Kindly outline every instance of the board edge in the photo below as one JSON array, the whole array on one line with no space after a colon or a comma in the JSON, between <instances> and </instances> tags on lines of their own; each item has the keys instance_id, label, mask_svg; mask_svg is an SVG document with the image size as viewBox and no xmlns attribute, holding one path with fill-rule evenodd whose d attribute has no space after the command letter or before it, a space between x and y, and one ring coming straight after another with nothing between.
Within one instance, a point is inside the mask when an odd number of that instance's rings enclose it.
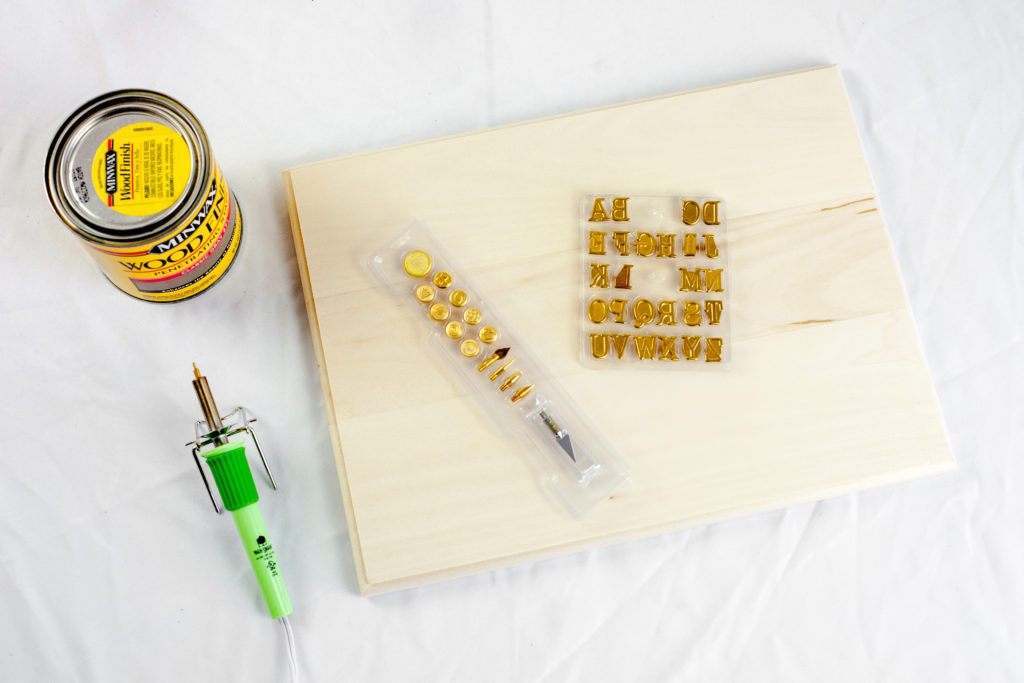
<instances>
[{"instance_id":1,"label":"board edge","mask_svg":"<svg viewBox=\"0 0 1024 683\"><path fill-rule=\"evenodd\" d=\"M308 271L306 254L290 170L284 170L282 174L293 242L310 332L316 358L334 457L336 469L340 485L360 594L366 594L369 587L364 559L362 554L345 464L337 419L335 413L333 396L327 372L315 303Z\"/></svg>"}]
</instances>

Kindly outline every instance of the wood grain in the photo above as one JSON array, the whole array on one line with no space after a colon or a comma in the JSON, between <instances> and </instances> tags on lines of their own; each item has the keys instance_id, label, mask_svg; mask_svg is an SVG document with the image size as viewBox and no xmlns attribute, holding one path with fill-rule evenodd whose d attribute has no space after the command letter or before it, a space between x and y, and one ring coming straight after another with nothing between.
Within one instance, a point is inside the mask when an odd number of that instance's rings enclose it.
<instances>
[{"instance_id":1,"label":"wood grain","mask_svg":"<svg viewBox=\"0 0 1024 683\"><path fill-rule=\"evenodd\" d=\"M954 463L838 70L824 67L289 169L284 173L296 249L323 384L360 587L365 592L380 592L941 471ZM723 374L584 369L578 361L579 284L577 210L580 197L588 193L719 195L728 214L733 359ZM445 244L631 466L633 482L583 521L573 521L544 496L526 457L502 435L424 343L425 331L376 282L363 266L367 254L414 219L425 220Z\"/></svg>"}]
</instances>

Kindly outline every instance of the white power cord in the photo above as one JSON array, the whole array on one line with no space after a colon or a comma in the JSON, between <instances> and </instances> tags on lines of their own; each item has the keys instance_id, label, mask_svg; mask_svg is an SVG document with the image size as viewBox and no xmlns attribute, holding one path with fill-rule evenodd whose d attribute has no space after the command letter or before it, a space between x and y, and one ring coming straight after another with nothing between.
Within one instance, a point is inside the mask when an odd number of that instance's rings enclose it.
<instances>
[{"instance_id":1,"label":"white power cord","mask_svg":"<svg viewBox=\"0 0 1024 683\"><path fill-rule=\"evenodd\" d=\"M298 675L297 661L294 638L293 632L287 616L284 616L279 619L285 631L288 650L291 678L292 683L298 683L299 680Z\"/></svg>"}]
</instances>

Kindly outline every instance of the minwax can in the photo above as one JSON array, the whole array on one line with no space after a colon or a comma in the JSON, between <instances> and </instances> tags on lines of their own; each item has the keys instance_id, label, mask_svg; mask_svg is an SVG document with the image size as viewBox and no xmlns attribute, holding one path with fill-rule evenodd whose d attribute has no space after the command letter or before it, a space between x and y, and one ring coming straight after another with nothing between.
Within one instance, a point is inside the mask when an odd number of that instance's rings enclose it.
<instances>
[{"instance_id":1,"label":"minwax can","mask_svg":"<svg viewBox=\"0 0 1024 683\"><path fill-rule=\"evenodd\" d=\"M105 94L83 105L62 124L49 149L46 164L46 187L52 206L62 220L79 237L106 277L118 288L135 298L156 302L178 302L200 294L217 282L233 264L243 235L240 210L211 151L205 131L191 111L171 97L147 90L123 90Z\"/></svg>"}]
</instances>

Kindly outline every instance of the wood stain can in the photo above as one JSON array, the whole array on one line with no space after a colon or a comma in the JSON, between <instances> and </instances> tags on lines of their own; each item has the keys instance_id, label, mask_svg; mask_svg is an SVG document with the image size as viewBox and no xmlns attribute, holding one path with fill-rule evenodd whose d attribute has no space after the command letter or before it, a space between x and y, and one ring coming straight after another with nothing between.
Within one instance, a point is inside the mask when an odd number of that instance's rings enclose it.
<instances>
[{"instance_id":1,"label":"wood stain can","mask_svg":"<svg viewBox=\"0 0 1024 683\"><path fill-rule=\"evenodd\" d=\"M212 153L206 134L193 112L169 96L146 90L119 90L98 97L80 107L60 127L50 147L46 162L46 188L51 203L58 216L78 236L111 283L132 297L153 302L179 302L202 293L223 277L235 260L243 234L240 210Z\"/></svg>"}]
</instances>

